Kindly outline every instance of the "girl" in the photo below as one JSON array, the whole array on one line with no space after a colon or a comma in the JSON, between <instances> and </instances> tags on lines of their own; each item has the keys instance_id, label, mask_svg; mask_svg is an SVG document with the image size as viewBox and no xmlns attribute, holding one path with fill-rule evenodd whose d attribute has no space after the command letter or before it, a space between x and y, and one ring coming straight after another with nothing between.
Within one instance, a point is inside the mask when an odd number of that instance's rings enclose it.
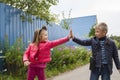
<instances>
[{"instance_id":1,"label":"girl","mask_svg":"<svg viewBox=\"0 0 120 80\"><path fill-rule=\"evenodd\" d=\"M24 65L28 66L28 80L34 80L35 76L39 77L38 78L38 80L45 80L45 78L44 69L46 68L46 64L51 61L50 50L52 48L59 45L64 43L68 41L69 41L69 40L71 37L71 29L69 34L68 36L57 40L51 41L48 40L48 36L47 29L44 25L42 28L42 29L39 30L39 35L37 30L36 33L38 33L34 35L34 39L32 43L28 46L28 48L25 52L23 56L23 59ZM39 37L36 36L40 35L39 36Z\"/></svg>"}]
</instances>

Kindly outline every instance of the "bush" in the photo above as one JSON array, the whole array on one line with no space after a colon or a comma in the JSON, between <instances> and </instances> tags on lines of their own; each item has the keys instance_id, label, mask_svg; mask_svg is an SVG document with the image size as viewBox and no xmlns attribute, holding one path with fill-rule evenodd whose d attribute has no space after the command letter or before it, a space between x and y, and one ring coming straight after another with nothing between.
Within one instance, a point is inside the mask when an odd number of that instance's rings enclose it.
<instances>
[{"instance_id":1,"label":"bush","mask_svg":"<svg viewBox=\"0 0 120 80\"><path fill-rule=\"evenodd\" d=\"M6 49L7 50L3 52L5 52L5 58L6 56L5 61L5 65L7 69L7 74L11 76L15 76L13 77L18 76L23 76L23 73L26 77L25 72L26 74L26 68L22 66L24 66L22 61L23 51L23 46L21 38L18 38L16 41L10 48Z\"/></svg>"},{"instance_id":2,"label":"bush","mask_svg":"<svg viewBox=\"0 0 120 80\"><path fill-rule=\"evenodd\" d=\"M120 42L116 40L114 40L116 45L119 50L120 48Z\"/></svg>"},{"instance_id":3,"label":"bush","mask_svg":"<svg viewBox=\"0 0 120 80\"><path fill-rule=\"evenodd\" d=\"M76 47L78 48L66 46L59 46L55 48L54 48L52 52L52 61L49 63L48 63L46 71L47 75L47 77L51 77L52 75L56 75L61 72L65 72L65 71L73 69L81 65L85 64L89 62L89 58L91 54L89 54L89 52L84 48L80 48Z\"/></svg>"}]
</instances>

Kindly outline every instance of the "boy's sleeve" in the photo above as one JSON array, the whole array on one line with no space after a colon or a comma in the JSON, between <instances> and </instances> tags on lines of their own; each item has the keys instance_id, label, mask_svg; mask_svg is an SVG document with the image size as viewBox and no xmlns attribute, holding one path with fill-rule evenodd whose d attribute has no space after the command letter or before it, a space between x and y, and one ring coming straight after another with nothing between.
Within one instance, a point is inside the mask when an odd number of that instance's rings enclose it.
<instances>
[{"instance_id":1,"label":"boy's sleeve","mask_svg":"<svg viewBox=\"0 0 120 80\"><path fill-rule=\"evenodd\" d=\"M23 56L23 62L29 60L30 48L30 44L24 53Z\"/></svg>"},{"instance_id":2,"label":"boy's sleeve","mask_svg":"<svg viewBox=\"0 0 120 80\"><path fill-rule=\"evenodd\" d=\"M85 46L90 46L92 44L92 40L91 39L83 40L79 39L75 37L74 36L73 40L75 43Z\"/></svg>"},{"instance_id":3,"label":"boy's sleeve","mask_svg":"<svg viewBox=\"0 0 120 80\"><path fill-rule=\"evenodd\" d=\"M50 41L50 47L52 48L59 45L64 43L68 41L69 41L69 37L63 37L65 38L61 38L56 40Z\"/></svg>"},{"instance_id":4,"label":"boy's sleeve","mask_svg":"<svg viewBox=\"0 0 120 80\"><path fill-rule=\"evenodd\" d=\"M118 70L119 68L120 70L120 62L118 52L118 50L114 42L113 43L113 50L114 48L113 53L113 58L116 66Z\"/></svg>"}]
</instances>

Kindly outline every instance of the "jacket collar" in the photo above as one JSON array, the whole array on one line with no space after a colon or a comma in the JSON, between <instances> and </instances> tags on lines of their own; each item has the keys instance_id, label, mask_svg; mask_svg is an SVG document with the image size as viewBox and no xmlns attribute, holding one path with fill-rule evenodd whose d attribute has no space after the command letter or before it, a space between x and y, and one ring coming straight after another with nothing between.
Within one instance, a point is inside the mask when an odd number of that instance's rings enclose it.
<instances>
[{"instance_id":1,"label":"jacket collar","mask_svg":"<svg viewBox=\"0 0 120 80\"><path fill-rule=\"evenodd\" d=\"M99 41L102 41L106 40L106 36L105 36L101 38L99 38Z\"/></svg>"},{"instance_id":2,"label":"jacket collar","mask_svg":"<svg viewBox=\"0 0 120 80\"><path fill-rule=\"evenodd\" d=\"M110 39L109 38L105 36L105 37L99 39L96 37L94 37L96 44L99 44L100 42L100 40L105 40L105 44L109 45L110 43Z\"/></svg>"}]
</instances>

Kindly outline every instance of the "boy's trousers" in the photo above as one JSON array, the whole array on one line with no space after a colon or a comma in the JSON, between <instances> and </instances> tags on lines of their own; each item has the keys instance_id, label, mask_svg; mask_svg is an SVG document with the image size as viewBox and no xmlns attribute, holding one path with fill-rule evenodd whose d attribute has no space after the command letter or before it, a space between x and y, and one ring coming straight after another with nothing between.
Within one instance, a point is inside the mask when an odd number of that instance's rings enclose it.
<instances>
[{"instance_id":1,"label":"boy's trousers","mask_svg":"<svg viewBox=\"0 0 120 80\"><path fill-rule=\"evenodd\" d=\"M90 80L99 80L99 76L101 76L101 80L110 80L110 73L107 65L104 65L100 68L96 68L92 71L91 72Z\"/></svg>"}]
</instances>

